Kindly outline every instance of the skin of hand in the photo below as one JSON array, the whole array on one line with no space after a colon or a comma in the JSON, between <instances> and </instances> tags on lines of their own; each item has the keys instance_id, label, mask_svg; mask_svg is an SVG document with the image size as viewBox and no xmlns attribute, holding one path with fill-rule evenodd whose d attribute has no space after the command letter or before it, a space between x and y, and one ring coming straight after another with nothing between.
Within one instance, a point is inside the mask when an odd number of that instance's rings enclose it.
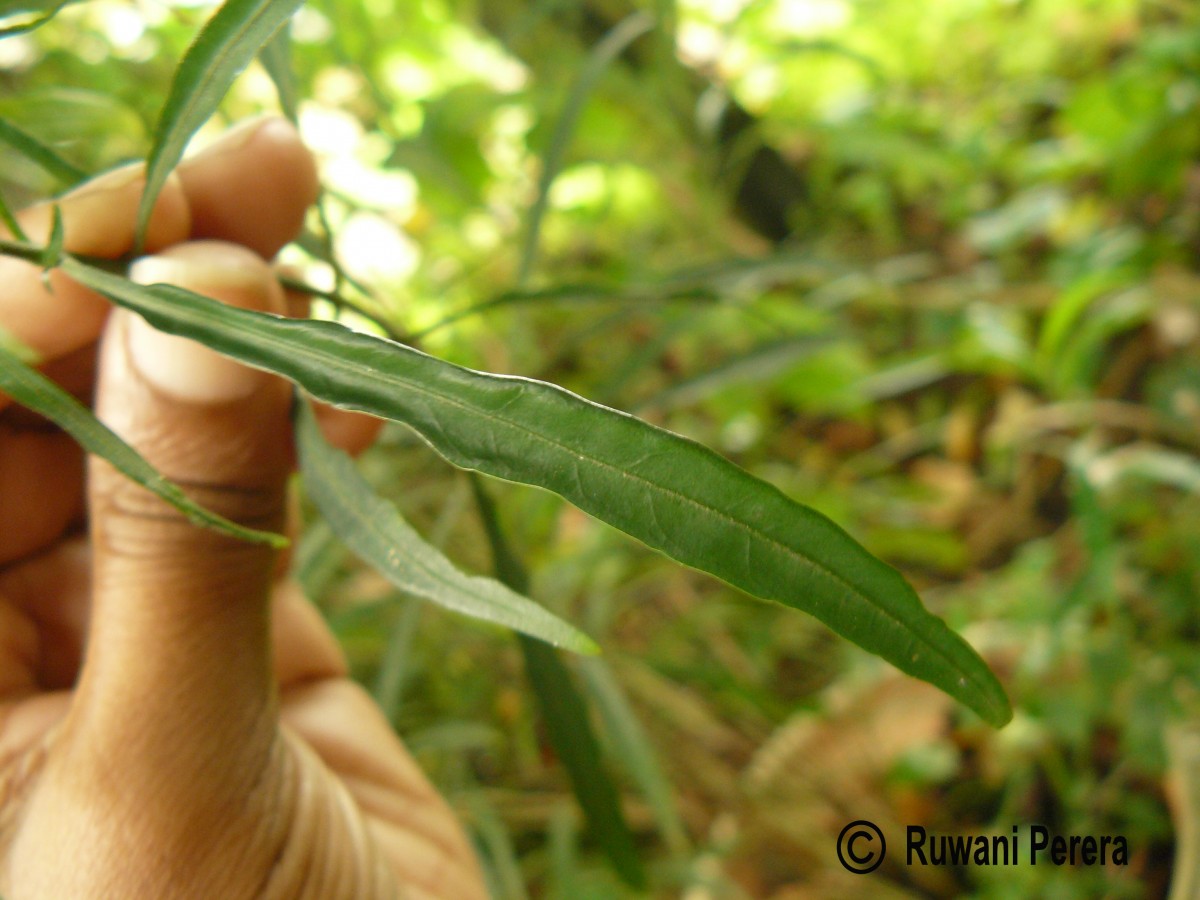
<instances>
[{"instance_id":1,"label":"skin of hand","mask_svg":"<svg viewBox=\"0 0 1200 900\"><path fill-rule=\"evenodd\" d=\"M281 574L287 566L269 549L197 528L99 460L88 461L68 437L0 394L0 893L8 900L115 898L312 898L318 900L439 897L468 900L487 896L477 862L459 824L366 693L348 679L344 659L319 614ZM278 530L286 525L286 482L293 466L288 385L273 376L240 366L190 342L163 335L54 272L49 293L37 267L4 257L0 261L0 326L42 354L42 370L94 406L105 422L204 505L250 526ZM157 201L143 258L130 271L135 280L171 282L247 308L288 313L288 304L265 261L296 234L316 191L315 165L289 123L268 117L243 124L179 167ZM98 177L60 200L68 252L116 258L131 251L143 170L133 166ZM371 442L377 422L338 411L317 409L327 437L352 452ZM42 205L22 212L22 226L35 240L49 228L50 210Z\"/></svg>"}]
</instances>

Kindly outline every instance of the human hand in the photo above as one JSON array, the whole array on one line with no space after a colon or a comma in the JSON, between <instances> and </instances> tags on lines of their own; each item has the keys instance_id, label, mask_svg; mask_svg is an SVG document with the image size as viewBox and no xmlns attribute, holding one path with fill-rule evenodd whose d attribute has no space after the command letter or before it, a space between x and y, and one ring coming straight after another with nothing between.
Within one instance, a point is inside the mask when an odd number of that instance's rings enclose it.
<instances>
[{"instance_id":1,"label":"human hand","mask_svg":"<svg viewBox=\"0 0 1200 900\"><path fill-rule=\"evenodd\" d=\"M451 810L427 781L367 694L351 682L335 639L268 549L199 528L95 458L85 473L83 454L68 437L0 395L0 893L9 900L112 898L298 898L364 900L388 897L482 898L486 895L476 860ZM0 327L41 353L44 371L83 399L93 395L99 417L202 504L252 528L283 528L286 482L293 460L287 383L151 328L55 272L47 294L37 266L0 257ZM166 281L250 308L286 313L287 303L265 262L296 233L317 189L314 164L289 124L272 118L245 124L179 167L158 199L145 246L155 255L133 267L137 280ZM140 166L101 175L60 201L68 252L115 258L130 252L141 185ZM370 419L324 409L319 418L328 437L347 450L361 449L375 433ZM21 214L22 226L34 237L47 233L51 211L42 205ZM78 535L86 498L90 540Z\"/></svg>"}]
</instances>

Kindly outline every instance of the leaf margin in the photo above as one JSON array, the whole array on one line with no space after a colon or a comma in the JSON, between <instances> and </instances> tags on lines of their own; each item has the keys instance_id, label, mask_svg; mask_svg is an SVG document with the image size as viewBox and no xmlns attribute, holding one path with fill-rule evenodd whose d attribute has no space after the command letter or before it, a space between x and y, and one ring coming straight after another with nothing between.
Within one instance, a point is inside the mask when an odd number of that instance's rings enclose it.
<instances>
[{"instance_id":1,"label":"leaf margin","mask_svg":"<svg viewBox=\"0 0 1200 900\"><path fill-rule=\"evenodd\" d=\"M297 454L306 491L341 542L402 591L457 613L502 626L559 647L587 655L599 654L600 648L591 638L520 592L496 580L460 571L441 551L426 542L391 503L378 495L358 472L348 455L325 442L307 401L298 396L294 409ZM507 601L517 607L486 614L471 611L469 600L451 606L443 596L403 572L419 568L427 577L467 596L471 587L502 591ZM373 530L381 545L392 548L384 553L372 547L361 537L364 529ZM527 622L517 621L523 615L541 623L531 630Z\"/></svg>"},{"instance_id":2,"label":"leaf margin","mask_svg":"<svg viewBox=\"0 0 1200 900\"><path fill-rule=\"evenodd\" d=\"M184 491L159 472L138 452L71 395L22 359L22 354L31 362L37 354L5 332L0 342L0 389L15 401L54 422L74 439L88 452L104 459L120 473L176 508L192 523L241 540L266 544L275 549L286 548L290 542L282 535L243 526L207 509L189 498Z\"/></svg>"},{"instance_id":3,"label":"leaf margin","mask_svg":"<svg viewBox=\"0 0 1200 900\"><path fill-rule=\"evenodd\" d=\"M895 569L873 556L831 520L729 462L709 448L582 398L558 386L516 376L501 376L464 369L395 342L353 332L338 323L295 320L233 308L170 285L140 286L66 256L61 266L68 275L142 315L158 329L195 338L221 353L298 382L314 395L335 405L405 422L454 465L545 488L683 564L715 576L750 594L815 616L838 633L909 674L929 682L964 703L996 728L1012 718L1012 708L1003 687L976 651L942 620L925 609L915 591ZM411 398L407 414L388 409L401 401L386 393L379 382L347 391L337 377L352 358L358 366L381 352L438 369L438 377L454 384L454 404L465 406L462 396L473 386L501 411L518 402L522 393L531 392L548 407L587 409L606 417L603 432L591 425L587 438L624 428L656 433L659 439L692 454L689 465L707 470L690 472L689 485L705 487L707 476L736 477L757 492L757 500L782 510L818 533L823 552L836 548L856 558L844 575L769 536L770 518L758 508L748 510L754 527L719 510L710 510L800 558L799 572L819 574L836 582L839 602L858 591L866 602L847 614L830 596L804 601L778 596L757 586L762 572L749 561L732 576L707 562L703 550L681 552L670 547L671 536L660 528L657 536L634 530L595 510L579 482L578 491L545 483L562 473L543 472L543 480L533 480L459 453L432 437L437 417L427 409L423 420ZM881 639L857 619L864 613L900 625L902 639ZM426 395L439 396L425 383L396 377L398 389L424 388ZM304 366L299 349L321 358L322 365ZM559 444L558 448L586 459L575 446ZM313 350L315 343L333 344L340 349ZM866 591L852 579L870 581ZM553 408L540 418L555 420ZM715 553L722 544L710 540Z\"/></svg>"}]
</instances>

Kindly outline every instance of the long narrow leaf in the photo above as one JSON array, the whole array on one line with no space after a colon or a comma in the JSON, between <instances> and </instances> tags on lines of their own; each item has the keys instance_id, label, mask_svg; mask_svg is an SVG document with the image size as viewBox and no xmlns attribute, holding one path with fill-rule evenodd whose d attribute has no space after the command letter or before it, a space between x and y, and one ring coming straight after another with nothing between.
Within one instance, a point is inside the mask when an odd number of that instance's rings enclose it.
<instances>
[{"instance_id":1,"label":"long narrow leaf","mask_svg":"<svg viewBox=\"0 0 1200 900\"><path fill-rule=\"evenodd\" d=\"M0 349L26 366L32 368L42 362L40 354L2 327L0 327Z\"/></svg>"},{"instance_id":2,"label":"long narrow leaf","mask_svg":"<svg viewBox=\"0 0 1200 900\"><path fill-rule=\"evenodd\" d=\"M65 230L60 206L55 204L52 208L51 228L43 259L45 270L43 277L47 277L49 269L53 267L57 259L61 257L65 235Z\"/></svg>"},{"instance_id":3,"label":"long narrow leaf","mask_svg":"<svg viewBox=\"0 0 1200 900\"><path fill-rule=\"evenodd\" d=\"M192 337L246 364L282 374L326 402L403 422L416 430L452 464L509 480L543 487L680 562L712 574L753 595L808 612L839 633L906 672L938 686L999 727L1012 716L1007 697L993 674L967 643L923 607L915 592L897 571L871 555L832 521L737 467L705 447L540 381L473 372L389 341L352 332L336 323L292 320L236 309L168 285L141 286L68 257L61 266L69 276L144 316L155 328Z\"/></svg>"},{"instance_id":4,"label":"long narrow leaf","mask_svg":"<svg viewBox=\"0 0 1200 900\"><path fill-rule=\"evenodd\" d=\"M248 65L281 25L289 19L302 4L304 0L227 0L201 30L179 65L158 122L153 146L147 160L146 182L137 217L137 243L140 247L156 199L169 174L180 160L189 140L217 108L233 81Z\"/></svg>"},{"instance_id":5,"label":"long narrow leaf","mask_svg":"<svg viewBox=\"0 0 1200 900\"><path fill-rule=\"evenodd\" d=\"M586 815L590 830L620 876L633 887L645 887L646 879L637 850L620 809L620 799L614 783L605 773L599 745L587 719L587 705L575 684L570 671L552 648L519 635L527 674L533 687L551 744L570 776L573 790Z\"/></svg>"},{"instance_id":6,"label":"long narrow leaf","mask_svg":"<svg viewBox=\"0 0 1200 900\"><path fill-rule=\"evenodd\" d=\"M547 207L550 189L560 170L579 118L587 100L605 68L635 40L653 27L654 19L644 12L635 12L619 23L593 48L573 86L555 127L547 150L542 159L542 169L536 197L530 213L518 269L517 282L522 285L532 272L537 252L542 221Z\"/></svg>"},{"instance_id":7,"label":"long narrow leaf","mask_svg":"<svg viewBox=\"0 0 1200 900\"><path fill-rule=\"evenodd\" d=\"M292 64L291 42L289 29L285 26L277 29L276 33L262 48L259 54L259 59L275 86L281 108L288 119L295 124L298 120L298 94Z\"/></svg>"},{"instance_id":8,"label":"long narrow leaf","mask_svg":"<svg viewBox=\"0 0 1200 900\"><path fill-rule=\"evenodd\" d=\"M51 21L63 7L74 0L28 0L28 2L0 3L0 18L25 14L31 15L37 12L41 14L13 25L0 26L0 39L30 32Z\"/></svg>"},{"instance_id":9,"label":"long narrow leaf","mask_svg":"<svg viewBox=\"0 0 1200 900\"><path fill-rule=\"evenodd\" d=\"M374 699L390 722L396 723L403 693L411 673L415 657L411 650L417 634L421 608L417 602L409 602L401 605L394 620L379 664L379 668L372 692Z\"/></svg>"},{"instance_id":10,"label":"long narrow leaf","mask_svg":"<svg viewBox=\"0 0 1200 900\"><path fill-rule=\"evenodd\" d=\"M348 456L325 442L306 402L297 405L297 441L302 475L307 492L339 538L355 553L403 591L418 596L456 612L496 623L578 652L595 654L600 649L586 636L539 605L490 578L464 575L438 550L424 541L403 519L393 505L378 496L358 472Z\"/></svg>"},{"instance_id":11,"label":"long narrow leaf","mask_svg":"<svg viewBox=\"0 0 1200 900\"><path fill-rule=\"evenodd\" d=\"M53 421L74 438L85 450L106 460L121 473L175 507L195 524L220 531L240 539L284 547L289 542L281 535L243 527L196 504L179 488L164 477L134 449L97 419L91 412L55 383L27 365L8 342L0 340L0 389L17 402Z\"/></svg>"},{"instance_id":12,"label":"long narrow leaf","mask_svg":"<svg viewBox=\"0 0 1200 900\"><path fill-rule=\"evenodd\" d=\"M0 224L7 228L11 235L18 240L27 242L28 238L15 216L1 194L0 197Z\"/></svg>"},{"instance_id":13,"label":"long narrow leaf","mask_svg":"<svg viewBox=\"0 0 1200 900\"><path fill-rule=\"evenodd\" d=\"M0 17L39 13L44 13L66 5L62 0L0 0ZM66 2L73 2L73 0L66 0Z\"/></svg>"},{"instance_id":14,"label":"long narrow leaf","mask_svg":"<svg viewBox=\"0 0 1200 900\"><path fill-rule=\"evenodd\" d=\"M485 861L485 871L490 895L505 900L530 900L510 832L499 815L489 802L482 791L475 791L465 797L465 804Z\"/></svg>"},{"instance_id":15,"label":"long narrow leaf","mask_svg":"<svg viewBox=\"0 0 1200 900\"><path fill-rule=\"evenodd\" d=\"M44 170L66 185L73 185L87 178L87 173L64 158L52 148L28 133L4 119L0 119L0 141L32 161Z\"/></svg>"},{"instance_id":16,"label":"long narrow leaf","mask_svg":"<svg viewBox=\"0 0 1200 900\"><path fill-rule=\"evenodd\" d=\"M666 843L677 858L681 858L689 851L689 842L677 807L673 789L662 769L656 751L608 665L601 659L588 659L579 669L589 697L594 701L604 724L604 733L610 737L615 748L612 755L630 775L646 797Z\"/></svg>"},{"instance_id":17,"label":"long narrow leaf","mask_svg":"<svg viewBox=\"0 0 1200 900\"><path fill-rule=\"evenodd\" d=\"M710 367L706 371L673 384L639 406L636 411L640 413L651 410L659 412L676 409L700 402L728 387L741 384L763 383L785 371L792 365L830 345L833 338L823 336L796 336L771 341Z\"/></svg>"},{"instance_id":18,"label":"long narrow leaf","mask_svg":"<svg viewBox=\"0 0 1200 900\"><path fill-rule=\"evenodd\" d=\"M550 742L568 774L574 795L583 812L591 834L608 858L616 872L632 887L645 887L646 879L634 841L623 814L617 788L602 763L600 745L589 718L587 700L579 691L570 672L553 649L522 637L520 643L525 666ZM498 577L514 590L528 592L528 576L524 566L512 551L504 534L492 501L477 477L472 477L472 486L493 554L494 566Z\"/></svg>"}]
</instances>

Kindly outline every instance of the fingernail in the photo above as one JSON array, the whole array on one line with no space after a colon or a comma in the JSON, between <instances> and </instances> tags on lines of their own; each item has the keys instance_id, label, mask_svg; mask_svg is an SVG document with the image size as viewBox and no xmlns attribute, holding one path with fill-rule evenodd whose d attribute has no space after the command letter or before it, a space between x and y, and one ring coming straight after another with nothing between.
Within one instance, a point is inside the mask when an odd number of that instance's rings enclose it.
<instances>
[{"instance_id":1,"label":"fingernail","mask_svg":"<svg viewBox=\"0 0 1200 900\"><path fill-rule=\"evenodd\" d=\"M127 322L126 343L131 359L146 381L162 392L182 401L210 404L231 402L248 396L260 387L266 375L219 354L194 340L159 332L139 316L131 316ZM264 282L254 271L238 265L216 265L169 251L165 254L137 260L130 268L129 277L139 284L169 283L242 307L264 307Z\"/></svg>"}]
</instances>

